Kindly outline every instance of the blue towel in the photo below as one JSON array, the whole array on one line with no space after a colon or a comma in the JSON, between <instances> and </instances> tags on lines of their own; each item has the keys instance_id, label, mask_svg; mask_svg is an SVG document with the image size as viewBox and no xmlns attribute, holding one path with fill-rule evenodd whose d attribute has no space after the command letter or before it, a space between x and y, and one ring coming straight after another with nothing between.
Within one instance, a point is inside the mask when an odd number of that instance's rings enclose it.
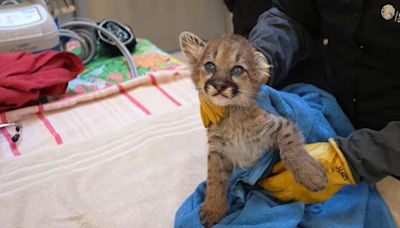
<instances>
[{"instance_id":1,"label":"blue towel","mask_svg":"<svg viewBox=\"0 0 400 228\"><path fill-rule=\"evenodd\" d=\"M226 216L214 227L219 228L226 227L255 228L278 227L335 227L396 227L389 210L374 186L365 184L359 184L355 186L345 186L330 199L322 203L307 205L300 202L281 202L273 197L267 192L257 186L257 181L271 173L272 166L279 160L278 152L269 150L257 163L254 167L247 169L234 169L228 192L229 210ZM294 121L301 129L307 143L326 141L329 137L340 136L346 136L354 130L351 124L339 107L331 95L313 86L304 84L295 84L285 88L283 91L278 91L266 86L261 87L257 100L258 104L267 111L284 116ZM199 185L195 191L180 207L176 214L175 221L175 228L190 228L203 227L199 217L199 210L204 199L205 189L205 182Z\"/></svg>"}]
</instances>

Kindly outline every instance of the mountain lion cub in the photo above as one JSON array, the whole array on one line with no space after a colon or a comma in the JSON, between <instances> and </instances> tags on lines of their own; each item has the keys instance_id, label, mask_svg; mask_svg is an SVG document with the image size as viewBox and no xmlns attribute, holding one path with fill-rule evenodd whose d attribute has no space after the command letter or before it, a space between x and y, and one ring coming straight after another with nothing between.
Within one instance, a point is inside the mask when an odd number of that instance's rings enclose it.
<instances>
[{"instance_id":1,"label":"mountain lion cub","mask_svg":"<svg viewBox=\"0 0 400 228\"><path fill-rule=\"evenodd\" d=\"M323 167L306 152L303 143L303 139L299 130L290 120L267 112L256 104L255 99L264 78L269 71L269 67L264 58L260 56L246 39L237 35L226 35L207 43L192 33L185 32L180 35L180 42L181 48L187 58L191 68L191 76L200 96L207 100L211 104L225 109L224 115L218 124L211 124L208 128L208 176L206 182L206 192L205 199L200 212L200 218L205 226L209 227L216 223L224 216L228 209L227 193L231 172L234 167L248 168L255 164L264 152L271 147L279 149L281 159L294 176L295 180L313 191L319 191L326 186L327 178Z\"/></svg>"}]
</instances>

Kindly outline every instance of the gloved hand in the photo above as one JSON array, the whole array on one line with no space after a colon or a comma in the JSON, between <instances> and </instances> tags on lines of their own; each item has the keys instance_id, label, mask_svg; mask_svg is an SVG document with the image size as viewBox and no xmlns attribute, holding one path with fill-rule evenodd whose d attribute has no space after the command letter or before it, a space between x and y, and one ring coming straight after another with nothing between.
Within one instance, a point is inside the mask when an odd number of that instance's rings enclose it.
<instances>
[{"instance_id":1,"label":"gloved hand","mask_svg":"<svg viewBox=\"0 0 400 228\"><path fill-rule=\"evenodd\" d=\"M269 192L275 197L283 201L301 201L308 204L321 202L327 200L331 197L345 185L351 184L355 184L355 181L346 160L344 156L333 139L329 139L329 142L325 142L310 144L306 145L306 148L310 155L320 162L324 167L327 173L328 179L327 187L321 191L317 192L313 192L295 181L292 175L286 168L282 162L277 163L273 168L272 175L264 179L259 182L260 186L267 190Z\"/></svg>"}]
</instances>

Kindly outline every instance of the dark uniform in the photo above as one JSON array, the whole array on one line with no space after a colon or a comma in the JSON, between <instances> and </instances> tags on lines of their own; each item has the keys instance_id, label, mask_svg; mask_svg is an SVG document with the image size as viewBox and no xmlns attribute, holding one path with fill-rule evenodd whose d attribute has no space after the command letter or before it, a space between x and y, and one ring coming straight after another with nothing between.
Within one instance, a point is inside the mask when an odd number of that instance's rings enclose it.
<instances>
[{"instance_id":1,"label":"dark uniform","mask_svg":"<svg viewBox=\"0 0 400 228\"><path fill-rule=\"evenodd\" d=\"M336 97L338 102L357 130L347 138L337 138L336 140L346 156L357 180L362 181L375 182L388 175L400 176L400 0L274 0L272 8L262 14L254 28L250 32L249 39L255 47L265 55L272 65L271 86L278 87L294 82L308 82L328 90ZM243 4L247 1L235 0L224 0L234 14L245 15L250 9L240 7L239 3ZM241 28L240 21L236 20L235 31ZM249 27L250 21L244 20L244 27ZM252 0L246 2L269 2Z\"/></svg>"}]
</instances>

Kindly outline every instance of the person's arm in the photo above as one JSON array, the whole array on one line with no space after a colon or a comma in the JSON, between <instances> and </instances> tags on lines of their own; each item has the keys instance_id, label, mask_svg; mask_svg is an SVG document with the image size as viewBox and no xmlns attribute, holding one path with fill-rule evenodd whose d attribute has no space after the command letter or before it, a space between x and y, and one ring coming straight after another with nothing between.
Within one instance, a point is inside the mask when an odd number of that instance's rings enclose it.
<instances>
[{"instance_id":1,"label":"person's arm","mask_svg":"<svg viewBox=\"0 0 400 228\"><path fill-rule=\"evenodd\" d=\"M335 139L339 147L345 156L348 163L351 169L356 182L366 181L364 182L374 183L389 175L391 175L399 179L400 175L400 121L395 121L389 123L385 128L379 131L376 131L368 129L362 129L355 131L349 136L347 138L339 137Z\"/></svg>"},{"instance_id":2,"label":"person's arm","mask_svg":"<svg viewBox=\"0 0 400 228\"><path fill-rule=\"evenodd\" d=\"M275 86L287 76L290 69L300 60L306 56L308 48L312 39L319 36L320 21L319 14L317 10L315 0L274 0L274 7L264 13L260 16L256 25L249 34L249 39L253 45L258 51L262 52L272 66L271 73L271 78L268 85Z\"/></svg>"},{"instance_id":3,"label":"person's arm","mask_svg":"<svg viewBox=\"0 0 400 228\"><path fill-rule=\"evenodd\" d=\"M228 10L232 13L233 13L235 7L236 1L237 0L224 0L224 2Z\"/></svg>"},{"instance_id":4,"label":"person's arm","mask_svg":"<svg viewBox=\"0 0 400 228\"><path fill-rule=\"evenodd\" d=\"M232 14L232 18L234 33L241 35L247 38L251 30L255 25L259 16L264 12L269 9L270 9L272 4L272 0L223 0L227 8Z\"/></svg>"},{"instance_id":5,"label":"person's arm","mask_svg":"<svg viewBox=\"0 0 400 228\"><path fill-rule=\"evenodd\" d=\"M321 142L306 145L307 151L324 166L328 176L328 183L326 188L318 192L313 192L307 189L295 181L292 174L285 167L281 161L273 167L272 174L259 182L260 186L269 192L278 199L285 201L297 200L306 203L316 203L324 201L331 197L344 186L362 182L375 183L384 178L390 175L398 179L400 176L400 121L389 123L385 128L380 131L376 131L368 129L363 129L355 131L345 138L341 137L334 138L329 139L329 142Z\"/></svg>"}]
</instances>

